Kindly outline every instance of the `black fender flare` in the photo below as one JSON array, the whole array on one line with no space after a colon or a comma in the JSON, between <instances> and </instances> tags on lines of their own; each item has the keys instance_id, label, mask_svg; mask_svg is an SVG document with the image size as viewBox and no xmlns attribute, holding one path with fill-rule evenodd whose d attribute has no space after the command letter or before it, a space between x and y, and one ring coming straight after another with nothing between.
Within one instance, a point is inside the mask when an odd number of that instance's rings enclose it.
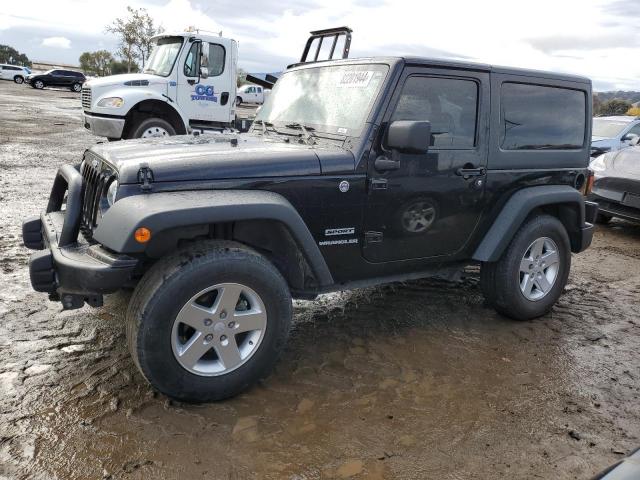
<instances>
[{"instance_id":1,"label":"black fender flare","mask_svg":"<svg viewBox=\"0 0 640 480\"><path fill-rule=\"evenodd\" d=\"M280 222L287 227L310 266L320 285L333 285L333 278L323 257L314 239L306 225L296 210L286 198L274 192L254 190L210 190L208 191L164 192L130 196L119 200L105 213L94 232L94 239L106 247L116 252L130 254L143 253L147 246L134 240L134 232L141 227L147 227L151 232L152 236L168 229L197 225L248 220L272 220Z\"/></svg>"},{"instance_id":2,"label":"black fender flare","mask_svg":"<svg viewBox=\"0 0 640 480\"><path fill-rule=\"evenodd\" d=\"M577 252L583 250L582 232L592 227L588 224L585 225L585 203L582 194L574 188L567 185L544 185L524 188L514 193L505 204L473 255L473 260L485 262L495 262L499 259L515 234L530 213L536 208L553 205L565 206L578 213L578 217L574 227L568 230L572 246L572 251Z\"/></svg>"}]
</instances>

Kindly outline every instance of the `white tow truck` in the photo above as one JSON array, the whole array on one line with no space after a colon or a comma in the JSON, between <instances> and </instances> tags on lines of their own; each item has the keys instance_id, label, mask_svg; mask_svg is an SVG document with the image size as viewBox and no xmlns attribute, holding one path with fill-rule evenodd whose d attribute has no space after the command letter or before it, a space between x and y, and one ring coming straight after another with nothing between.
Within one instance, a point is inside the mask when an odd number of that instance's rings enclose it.
<instances>
[{"instance_id":1,"label":"white tow truck","mask_svg":"<svg viewBox=\"0 0 640 480\"><path fill-rule=\"evenodd\" d=\"M236 114L236 84L238 45L236 41L217 35L208 35L189 29L193 31L173 33L164 33L153 38L155 45L142 73L117 75L90 80L83 85L81 96L83 126L94 134L113 140L184 134L195 130L222 129L234 126Z\"/></svg>"}]
</instances>

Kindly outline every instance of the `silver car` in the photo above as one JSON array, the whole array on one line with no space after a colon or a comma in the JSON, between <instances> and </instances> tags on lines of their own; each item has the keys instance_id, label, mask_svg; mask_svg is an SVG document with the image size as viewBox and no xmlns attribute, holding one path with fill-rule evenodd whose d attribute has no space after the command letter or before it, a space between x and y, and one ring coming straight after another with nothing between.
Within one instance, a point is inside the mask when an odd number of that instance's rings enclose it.
<instances>
[{"instance_id":1,"label":"silver car","mask_svg":"<svg viewBox=\"0 0 640 480\"><path fill-rule=\"evenodd\" d=\"M640 117L628 116L610 116L606 117L597 117L593 118L593 122L591 152L592 157L596 157L603 153L617 150L629 146L636 137L640 137Z\"/></svg>"}]
</instances>

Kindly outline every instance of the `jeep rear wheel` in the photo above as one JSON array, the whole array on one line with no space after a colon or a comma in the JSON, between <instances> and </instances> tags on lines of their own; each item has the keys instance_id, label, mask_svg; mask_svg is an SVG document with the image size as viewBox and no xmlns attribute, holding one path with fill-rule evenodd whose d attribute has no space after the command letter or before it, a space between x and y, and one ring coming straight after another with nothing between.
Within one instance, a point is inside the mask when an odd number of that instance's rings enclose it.
<instances>
[{"instance_id":1,"label":"jeep rear wheel","mask_svg":"<svg viewBox=\"0 0 640 480\"><path fill-rule=\"evenodd\" d=\"M163 119L154 117L141 120L138 124L133 127L131 135L127 138L135 139L136 138L142 138L163 137L176 135L176 132L174 128L170 123Z\"/></svg>"},{"instance_id":2,"label":"jeep rear wheel","mask_svg":"<svg viewBox=\"0 0 640 480\"><path fill-rule=\"evenodd\" d=\"M499 261L482 265L481 276L481 287L487 301L501 314L519 320L536 318L549 312L560 296L566 284L570 268L571 254L569 237L563 225L557 218L547 215L542 215L530 219L519 229Z\"/></svg>"},{"instance_id":3,"label":"jeep rear wheel","mask_svg":"<svg viewBox=\"0 0 640 480\"><path fill-rule=\"evenodd\" d=\"M269 373L286 341L292 312L291 298L287 283L277 269L261 255L239 244L228 242L203 242L181 250L157 262L145 275L136 288L127 311L127 335L130 352L143 375L157 389L170 397L189 402L203 402L219 400L236 395Z\"/></svg>"}]
</instances>

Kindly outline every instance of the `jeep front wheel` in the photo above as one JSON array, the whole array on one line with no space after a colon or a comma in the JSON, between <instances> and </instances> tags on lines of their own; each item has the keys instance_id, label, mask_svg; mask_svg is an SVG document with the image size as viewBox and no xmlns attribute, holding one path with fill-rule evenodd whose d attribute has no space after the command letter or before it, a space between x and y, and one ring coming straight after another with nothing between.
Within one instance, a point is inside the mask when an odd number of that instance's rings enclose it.
<instances>
[{"instance_id":1,"label":"jeep front wheel","mask_svg":"<svg viewBox=\"0 0 640 480\"><path fill-rule=\"evenodd\" d=\"M129 138L133 139L138 138L146 138L172 136L177 134L174 128L170 123L163 119L155 117L147 118L140 121L133 127L132 132Z\"/></svg>"},{"instance_id":2,"label":"jeep front wheel","mask_svg":"<svg viewBox=\"0 0 640 480\"><path fill-rule=\"evenodd\" d=\"M571 260L571 253L569 237L563 225L557 218L547 215L540 215L529 220L518 231L498 262L484 263L481 270L481 287L487 301L501 314L519 320L532 319L548 313L561 295L568 278Z\"/></svg>"},{"instance_id":3,"label":"jeep front wheel","mask_svg":"<svg viewBox=\"0 0 640 480\"><path fill-rule=\"evenodd\" d=\"M241 245L229 242L203 242L181 250L157 262L145 275L136 288L127 311L127 335L130 352L143 375L156 389L169 396L182 401L199 402L215 401L236 395L269 373L286 341L292 314L291 298L287 283L277 269L265 258L256 252Z\"/></svg>"}]
</instances>

